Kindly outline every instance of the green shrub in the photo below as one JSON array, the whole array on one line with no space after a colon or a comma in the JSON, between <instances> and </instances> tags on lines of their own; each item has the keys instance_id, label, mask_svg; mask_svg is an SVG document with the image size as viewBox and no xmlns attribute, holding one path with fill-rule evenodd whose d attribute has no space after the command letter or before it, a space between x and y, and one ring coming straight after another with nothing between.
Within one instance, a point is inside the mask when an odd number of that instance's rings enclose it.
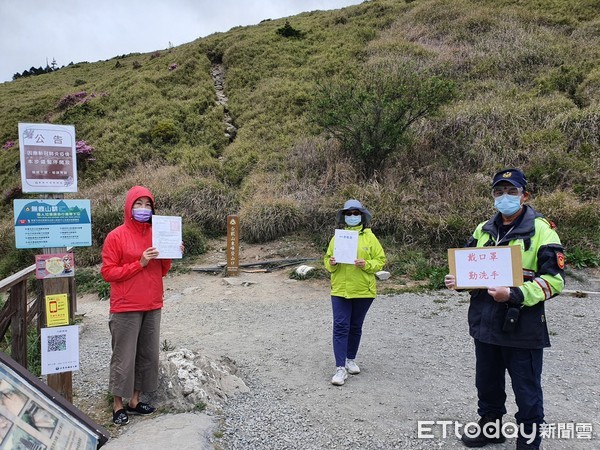
<instances>
[{"instance_id":1,"label":"green shrub","mask_svg":"<svg viewBox=\"0 0 600 450\"><path fill-rule=\"evenodd\" d=\"M369 178L382 169L385 162L391 154L403 148L406 152L410 128L415 122L436 112L444 104L450 101L454 95L454 83L416 71L414 67L407 65L393 68L381 67L374 70L366 70L358 76L346 73L343 78L321 85L314 99L313 120L340 141L343 149L363 164L365 175Z\"/></svg>"},{"instance_id":2,"label":"green shrub","mask_svg":"<svg viewBox=\"0 0 600 450\"><path fill-rule=\"evenodd\" d=\"M382 239L382 244L386 253L387 258L386 269L396 277L404 277L416 280L427 280L427 289L440 289L444 287L444 277L448 272L448 268L445 259L437 260L427 256L427 253L419 250L414 250L403 248L400 252L388 239Z\"/></svg>"},{"instance_id":3,"label":"green shrub","mask_svg":"<svg viewBox=\"0 0 600 450\"><path fill-rule=\"evenodd\" d=\"M206 249L206 239L203 234L200 228L192 224L183 224L182 237L185 248L185 252L184 255L194 256L195 255L199 255L205 253Z\"/></svg>"},{"instance_id":4,"label":"green shrub","mask_svg":"<svg viewBox=\"0 0 600 450\"><path fill-rule=\"evenodd\" d=\"M576 247L571 250L566 252L566 262L568 265L578 269L587 268L600 267L600 252L590 250L584 248Z\"/></svg>"},{"instance_id":5,"label":"green shrub","mask_svg":"<svg viewBox=\"0 0 600 450\"><path fill-rule=\"evenodd\" d=\"M252 148L246 148L246 146L234 147L236 148L231 147L224 156L223 165L223 182L233 186L239 186L248 174L252 172L260 158L257 151Z\"/></svg>"},{"instance_id":6,"label":"green shrub","mask_svg":"<svg viewBox=\"0 0 600 450\"><path fill-rule=\"evenodd\" d=\"M296 272L296 268L289 273L289 279L299 280L299 281L311 279L328 279L330 276L329 272L323 268L317 267L303 275Z\"/></svg>"},{"instance_id":7,"label":"green shrub","mask_svg":"<svg viewBox=\"0 0 600 450\"><path fill-rule=\"evenodd\" d=\"M286 21L283 27L278 28L276 31L277 34L283 37L287 38L291 38L300 39L304 37L304 33L292 27L288 21Z\"/></svg>"},{"instance_id":8,"label":"green shrub","mask_svg":"<svg viewBox=\"0 0 600 450\"><path fill-rule=\"evenodd\" d=\"M600 243L600 209L598 201L580 201L572 191L564 190L534 198L532 203L537 210L558 226L557 230L566 251L569 252L576 248L589 249L598 252L598 243Z\"/></svg>"},{"instance_id":9,"label":"green shrub","mask_svg":"<svg viewBox=\"0 0 600 450\"><path fill-rule=\"evenodd\" d=\"M563 117L561 122L560 127L568 140L568 148L571 150L578 150L587 147L594 149L600 148L600 107L591 107L581 110L574 110Z\"/></svg>"},{"instance_id":10,"label":"green shrub","mask_svg":"<svg viewBox=\"0 0 600 450\"><path fill-rule=\"evenodd\" d=\"M175 123L171 120L162 120L154 125L150 130L149 134L153 142L168 144L176 143L179 139L179 132L178 128Z\"/></svg>"},{"instance_id":11,"label":"green shrub","mask_svg":"<svg viewBox=\"0 0 600 450\"><path fill-rule=\"evenodd\" d=\"M35 254L41 252L41 249L17 249L13 247L2 255L0 262L0 279L5 278L35 263Z\"/></svg>"},{"instance_id":12,"label":"green shrub","mask_svg":"<svg viewBox=\"0 0 600 450\"><path fill-rule=\"evenodd\" d=\"M586 77L577 88L576 97L578 104L585 106L595 105L597 108L600 104L600 68L597 67L588 73Z\"/></svg>"},{"instance_id":13,"label":"green shrub","mask_svg":"<svg viewBox=\"0 0 600 450\"><path fill-rule=\"evenodd\" d=\"M93 247L77 249L77 254L76 256L78 264L87 265L96 264L100 262L100 255L101 247L108 233L118 226L123 224L124 218L123 206L112 202L110 203L98 202L92 205L92 239Z\"/></svg>"},{"instance_id":14,"label":"green shrub","mask_svg":"<svg viewBox=\"0 0 600 450\"><path fill-rule=\"evenodd\" d=\"M107 300L110 296L110 284L104 280L98 270L91 268L77 267L75 273L75 282L78 293L92 293L97 294L100 300Z\"/></svg>"},{"instance_id":15,"label":"green shrub","mask_svg":"<svg viewBox=\"0 0 600 450\"><path fill-rule=\"evenodd\" d=\"M557 90L565 93L570 97L574 99L579 86L585 77L585 73L581 67L577 67L565 65L561 65L560 67L552 70L546 75L537 79L538 86L542 94L547 94L555 90Z\"/></svg>"}]
</instances>

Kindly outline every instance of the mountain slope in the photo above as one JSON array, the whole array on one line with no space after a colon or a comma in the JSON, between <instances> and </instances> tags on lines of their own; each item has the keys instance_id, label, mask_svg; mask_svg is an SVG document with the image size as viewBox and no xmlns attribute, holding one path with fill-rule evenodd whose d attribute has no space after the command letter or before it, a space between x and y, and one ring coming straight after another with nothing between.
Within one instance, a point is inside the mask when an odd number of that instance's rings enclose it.
<instances>
[{"instance_id":1,"label":"mountain slope","mask_svg":"<svg viewBox=\"0 0 600 450\"><path fill-rule=\"evenodd\" d=\"M186 228L192 235L224 233L226 214L240 213L246 240L268 240L295 231L309 231L323 244L331 230L334 212L347 197L360 197L374 214L374 230L390 239L391 269L407 271L397 253L412 249L443 261L445 247L461 245L477 222L490 215L489 175L505 166L519 166L527 172L536 207L560 225L559 231L573 262L592 264L600 259L600 2L596 0L522 2L517 0L421 0L413 1L375 0L341 10L307 12L287 19L267 20L252 27L239 27L163 51L119 56L104 62L75 64L50 74L31 77L0 85L0 144L17 140L17 122L42 122L75 124L77 137L93 147L94 162L81 157L79 198L92 198L95 248L79 251L84 262L98 262L98 249L107 231L121 221L122 196L133 183L145 183L155 192L161 212L183 215ZM422 78L436 76L455 82L459 95L437 115L415 122L409 143L398 148L374 179L364 179L356 162L310 120L319 85L351 74L407 66ZM19 197L18 146L0 152L0 179L2 183L0 243L7 269L26 257L26 251L15 255L11 232L12 198ZM226 104L218 103L210 66L224 68ZM226 113L237 129L233 139L226 135Z\"/></svg>"}]
</instances>

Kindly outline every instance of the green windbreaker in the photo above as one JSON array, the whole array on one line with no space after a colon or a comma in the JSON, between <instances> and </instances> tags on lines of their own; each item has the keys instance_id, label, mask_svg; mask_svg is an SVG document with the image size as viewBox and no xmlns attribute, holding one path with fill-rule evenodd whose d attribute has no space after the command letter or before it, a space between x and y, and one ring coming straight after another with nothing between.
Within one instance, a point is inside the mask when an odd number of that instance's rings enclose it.
<instances>
[{"instance_id":1,"label":"green windbreaker","mask_svg":"<svg viewBox=\"0 0 600 450\"><path fill-rule=\"evenodd\" d=\"M339 263L333 266L329 264L329 259L333 256L334 244L334 238L331 239L326 253L324 259L325 268L331 273L331 295L342 297L349 299L356 298L376 298L376 288L375 273L379 271L384 267L386 260L383 248L370 228L362 228L362 224L354 227L346 227L347 230L354 230L359 231L357 259L364 259L366 263L364 268L358 268L351 264L347 264Z\"/></svg>"}]
</instances>

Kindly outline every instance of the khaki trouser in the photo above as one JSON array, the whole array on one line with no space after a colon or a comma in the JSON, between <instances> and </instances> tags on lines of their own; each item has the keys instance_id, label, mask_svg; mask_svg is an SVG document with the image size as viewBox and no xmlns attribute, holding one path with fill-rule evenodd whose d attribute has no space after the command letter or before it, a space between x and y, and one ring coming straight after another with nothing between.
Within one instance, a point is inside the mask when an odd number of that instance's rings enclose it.
<instances>
[{"instance_id":1,"label":"khaki trouser","mask_svg":"<svg viewBox=\"0 0 600 450\"><path fill-rule=\"evenodd\" d=\"M145 392L152 392L158 388L158 377L161 309L156 310L137 312L111 313L109 319L109 327L112 338L112 355L110 365L109 390L113 395L130 398L134 390Z\"/></svg>"}]
</instances>

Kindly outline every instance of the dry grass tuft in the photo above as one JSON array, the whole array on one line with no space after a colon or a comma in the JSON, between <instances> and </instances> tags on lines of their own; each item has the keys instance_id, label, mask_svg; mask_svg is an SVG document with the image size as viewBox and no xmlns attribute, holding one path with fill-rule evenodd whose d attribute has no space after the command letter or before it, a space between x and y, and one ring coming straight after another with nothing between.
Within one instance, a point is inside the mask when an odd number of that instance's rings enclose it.
<instances>
[{"instance_id":1,"label":"dry grass tuft","mask_svg":"<svg viewBox=\"0 0 600 450\"><path fill-rule=\"evenodd\" d=\"M256 197L253 201L245 203L240 210L240 232L243 239L251 243L256 243L265 242L282 237L291 232L298 230L303 222L304 212L302 206L290 199L269 197L263 198Z\"/></svg>"}]
</instances>

